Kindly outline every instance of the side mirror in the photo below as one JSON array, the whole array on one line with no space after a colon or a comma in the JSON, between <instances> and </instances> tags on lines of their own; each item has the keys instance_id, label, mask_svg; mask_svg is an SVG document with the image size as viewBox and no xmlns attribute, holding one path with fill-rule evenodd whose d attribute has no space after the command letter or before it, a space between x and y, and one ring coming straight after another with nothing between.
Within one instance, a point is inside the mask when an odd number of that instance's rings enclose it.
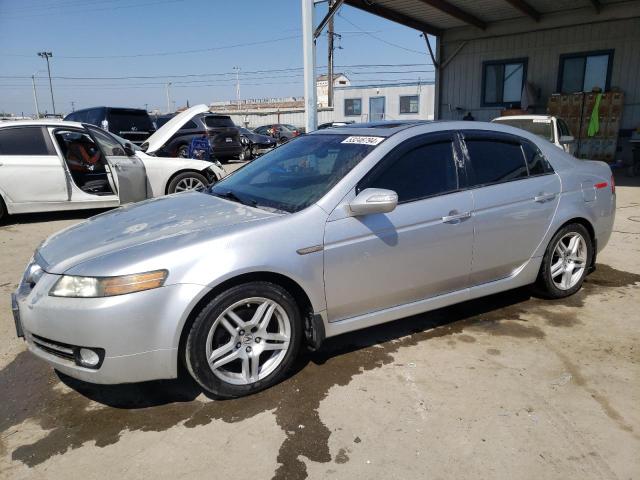
<instances>
[{"instance_id":1,"label":"side mirror","mask_svg":"<svg viewBox=\"0 0 640 480\"><path fill-rule=\"evenodd\" d=\"M133 156L135 155L135 151L133 147L130 143L124 143L123 147L124 149L125 154L128 156Z\"/></svg>"},{"instance_id":2,"label":"side mirror","mask_svg":"<svg viewBox=\"0 0 640 480\"><path fill-rule=\"evenodd\" d=\"M392 211L396 208L398 201L398 197L396 192L387 189L369 188L359 193L349 204L349 209L352 216L357 216L380 213L388 213Z\"/></svg>"},{"instance_id":3,"label":"side mirror","mask_svg":"<svg viewBox=\"0 0 640 480\"><path fill-rule=\"evenodd\" d=\"M559 143L564 145L565 144L570 144L574 142L575 140L573 136L568 135L564 135L559 138Z\"/></svg>"}]
</instances>

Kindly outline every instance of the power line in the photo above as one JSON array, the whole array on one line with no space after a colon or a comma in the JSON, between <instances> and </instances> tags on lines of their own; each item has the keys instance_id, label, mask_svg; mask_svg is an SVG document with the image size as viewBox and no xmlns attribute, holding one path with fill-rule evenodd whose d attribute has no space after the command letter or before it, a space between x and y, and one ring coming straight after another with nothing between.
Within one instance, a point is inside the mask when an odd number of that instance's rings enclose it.
<instances>
[{"instance_id":1,"label":"power line","mask_svg":"<svg viewBox=\"0 0 640 480\"><path fill-rule=\"evenodd\" d=\"M413 49L388 41L373 34L363 29L342 15L338 11L337 15L351 25L356 28L363 33L369 36L374 39L393 47L406 51L423 55L427 54L426 52Z\"/></svg>"},{"instance_id":2,"label":"power line","mask_svg":"<svg viewBox=\"0 0 640 480\"><path fill-rule=\"evenodd\" d=\"M52 76L53 79L60 80L124 80L147 79L184 78L197 77L220 76L235 76L235 71L229 71L227 72L199 73L174 75L172 74L158 74L150 75L128 76L93 77L79 76ZM336 65L335 68L346 69L353 69L392 68L419 67L431 66L430 64L420 63L411 63L409 64L352 64ZM303 67L292 67L290 68L243 71L243 75L256 74L289 72L302 71ZM0 79L30 79L31 75L0 75ZM320 69L326 68L326 66L321 66L317 68ZM353 74L358 74L354 71Z\"/></svg>"}]
</instances>

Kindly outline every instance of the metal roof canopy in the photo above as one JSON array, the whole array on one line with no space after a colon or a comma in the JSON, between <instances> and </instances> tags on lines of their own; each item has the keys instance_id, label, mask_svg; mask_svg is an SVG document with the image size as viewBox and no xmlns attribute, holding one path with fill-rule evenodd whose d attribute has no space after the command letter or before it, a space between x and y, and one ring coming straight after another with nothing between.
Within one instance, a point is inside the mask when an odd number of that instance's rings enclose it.
<instances>
[{"instance_id":1,"label":"metal roof canopy","mask_svg":"<svg viewBox=\"0 0 640 480\"><path fill-rule=\"evenodd\" d=\"M302 0L304 70L307 131L315 130L317 121L315 78L315 40L330 18L343 3L394 22L414 29L424 33L426 40L428 34L436 36L436 50L435 55L428 41L427 46L436 70L435 87L437 100L439 91L439 73L457 52L453 53L449 59L440 62L439 38L448 30L470 28L481 34L497 22L508 20L523 19L530 21L533 29L545 15L587 7L591 8L594 14L600 13L603 4L620 3L620 0L335 0L328 13L314 30L313 12L315 3L320 3L327 0ZM438 104L435 104L435 114L438 119Z\"/></svg>"}]
</instances>

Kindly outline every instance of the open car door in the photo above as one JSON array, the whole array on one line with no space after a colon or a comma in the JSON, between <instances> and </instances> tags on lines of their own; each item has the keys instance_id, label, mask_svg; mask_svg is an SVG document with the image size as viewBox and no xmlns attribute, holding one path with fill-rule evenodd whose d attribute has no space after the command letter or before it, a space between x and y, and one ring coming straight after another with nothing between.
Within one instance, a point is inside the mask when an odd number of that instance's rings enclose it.
<instances>
[{"instance_id":1,"label":"open car door","mask_svg":"<svg viewBox=\"0 0 640 480\"><path fill-rule=\"evenodd\" d=\"M127 156L122 146L109 134L93 126L88 125L84 125L103 152L105 156L111 171L111 177L115 183L115 188L118 194L120 200L120 204L135 202L143 200L148 197L147 190L147 178L144 164L137 156Z\"/></svg>"}]
</instances>

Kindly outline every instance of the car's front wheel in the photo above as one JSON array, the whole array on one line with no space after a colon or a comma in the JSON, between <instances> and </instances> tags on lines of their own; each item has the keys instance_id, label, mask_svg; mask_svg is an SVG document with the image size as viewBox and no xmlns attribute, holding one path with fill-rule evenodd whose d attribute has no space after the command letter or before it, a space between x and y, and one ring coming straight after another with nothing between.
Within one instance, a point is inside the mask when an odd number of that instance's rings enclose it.
<instances>
[{"instance_id":1,"label":"car's front wheel","mask_svg":"<svg viewBox=\"0 0 640 480\"><path fill-rule=\"evenodd\" d=\"M537 282L538 290L545 296L551 298L562 298L572 295L580 289L592 260L593 248L591 236L583 225L575 223L564 226L554 236L548 246L543 259Z\"/></svg>"},{"instance_id":2,"label":"car's front wheel","mask_svg":"<svg viewBox=\"0 0 640 480\"><path fill-rule=\"evenodd\" d=\"M183 145L179 146L176 152L177 157L182 158L189 158L189 145L184 144L186 145Z\"/></svg>"},{"instance_id":3,"label":"car's front wheel","mask_svg":"<svg viewBox=\"0 0 640 480\"><path fill-rule=\"evenodd\" d=\"M2 198L1 196L0 198L0 225L5 220L8 215L7 212L6 207Z\"/></svg>"},{"instance_id":4,"label":"car's front wheel","mask_svg":"<svg viewBox=\"0 0 640 480\"><path fill-rule=\"evenodd\" d=\"M175 176L170 182L166 191L170 194L193 190L200 191L204 190L208 185L208 181L202 174L195 172L184 172Z\"/></svg>"},{"instance_id":5,"label":"car's front wheel","mask_svg":"<svg viewBox=\"0 0 640 480\"><path fill-rule=\"evenodd\" d=\"M296 356L301 342L302 334L299 309L290 294L281 287L269 282L253 282L233 287L217 296L203 308L194 321L188 334L185 350L185 363L193 378L207 391L218 397L227 398L244 396L267 388L282 380L289 370Z\"/></svg>"}]
</instances>

